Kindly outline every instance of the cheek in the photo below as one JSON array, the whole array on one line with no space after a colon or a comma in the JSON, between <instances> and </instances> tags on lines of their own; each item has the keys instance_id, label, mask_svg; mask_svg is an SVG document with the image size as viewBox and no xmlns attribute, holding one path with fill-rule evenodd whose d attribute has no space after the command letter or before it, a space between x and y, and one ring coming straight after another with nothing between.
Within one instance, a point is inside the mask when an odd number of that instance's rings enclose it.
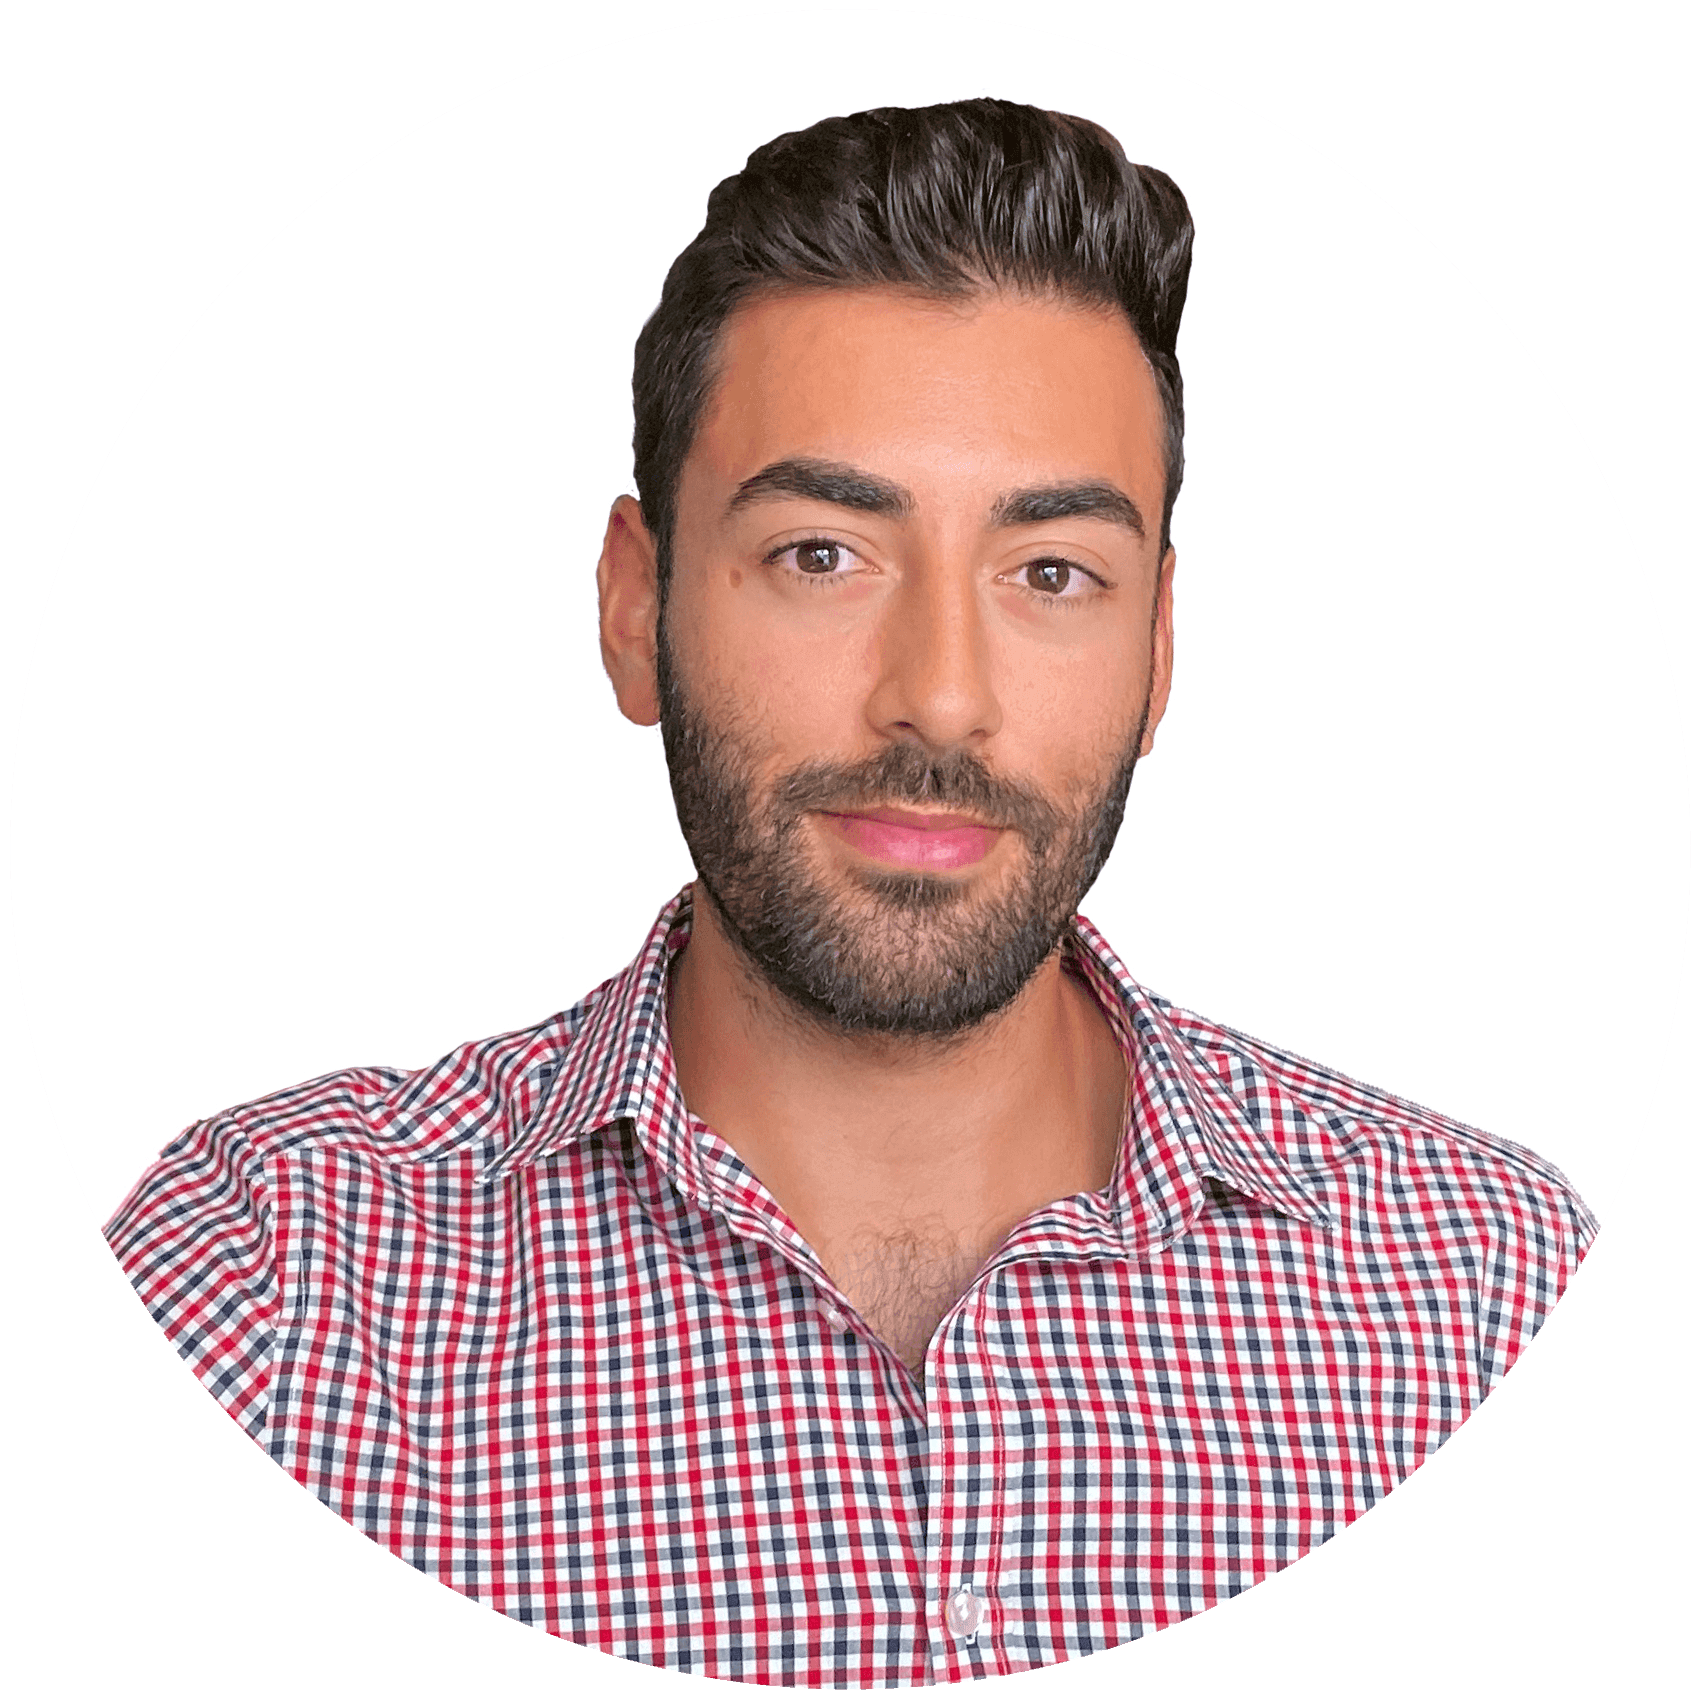
<instances>
[{"instance_id":1,"label":"cheek","mask_svg":"<svg viewBox=\"0 0 1702 1701\"><path fill-rule=\"evenodd\" d=\"M1002 714L1002 735L1014 762L1021 761L1037 772L1050 772L1066 783L1098 776L1131 742L1146 704L1151 672L1151 653L1144 640L1098 643L1071 651L1037 652L1034 646L1010 646L999 659L997 684Z\"/></svg>"},{"instance_id":2,"label":"cheek","mask_svg":"<svg viewBox=\"0 0 1702 1701\"><path fill-rule=\"evenodd\" d=\"M857 743L862 705L867 696L870 643L867 630L779 630L764 622L723 619L704 629L694 671L707 700L716 704L719 718L737 723L742 739L765 767L787 767L814 756L843 756Z\"/></svg>"}]
</instances>

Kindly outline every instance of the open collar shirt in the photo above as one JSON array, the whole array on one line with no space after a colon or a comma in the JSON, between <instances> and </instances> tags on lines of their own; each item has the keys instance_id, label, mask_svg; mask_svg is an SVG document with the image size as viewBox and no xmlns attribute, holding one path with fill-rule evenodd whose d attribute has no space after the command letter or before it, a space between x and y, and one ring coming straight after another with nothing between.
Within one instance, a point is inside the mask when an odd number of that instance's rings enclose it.
<instances>
[{"instance_id":1,"label":"open collar shirt","mask_svg":"<svg viewBox=\"0 0 1702 1701\"><path fill-rule=\"evenodd\" d=\"M682 1102L667 1036L667 967L690 933L690 888L665 908L635 963L542 1026L465 1046L422 1072L351 1069L197 1123L164 1152L106 1227L111 1244L155 1318L204 1382L277 1462L365 1534L444 1583L515 1617L616 1656L710 1676L787 1684L889 1686L1010 1672L1117 1645L1237 1594L1340 1530L1416 1467L1483 1399L1545 1317L1595 1230L1559 1173L1530 1153L1178 1010L1137 986L1090 923L1077 917L1064 956L1106 1013L1130 1063L1129 1121L1109 1187L1053 1202L1021 1222L937 1326L920 1387L857 1313L761 1182Z\"/></svg>"}]
</instances>

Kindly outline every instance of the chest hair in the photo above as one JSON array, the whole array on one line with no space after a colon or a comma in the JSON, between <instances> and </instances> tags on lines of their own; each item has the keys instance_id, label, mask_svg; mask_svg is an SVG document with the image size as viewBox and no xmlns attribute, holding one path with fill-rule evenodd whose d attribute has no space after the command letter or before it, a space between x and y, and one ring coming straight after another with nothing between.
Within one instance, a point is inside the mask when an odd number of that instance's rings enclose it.
<instances>
[{"instance_id":1,"label":"chest hair","mask_svg":"<svg viewBox=\"0 0 1702 1701\"><path fill-rule=\"evenodd\" d=\"M949 1234L943 1227L923 1224L882 1229L866 1228L848 1238L824 1260L832 1277L871 1328L897 1354L915 1380L920 1381L927 1346L942 1317L965 1292L987 1256L987 1250Z\"/></svg>"}]
</instances>

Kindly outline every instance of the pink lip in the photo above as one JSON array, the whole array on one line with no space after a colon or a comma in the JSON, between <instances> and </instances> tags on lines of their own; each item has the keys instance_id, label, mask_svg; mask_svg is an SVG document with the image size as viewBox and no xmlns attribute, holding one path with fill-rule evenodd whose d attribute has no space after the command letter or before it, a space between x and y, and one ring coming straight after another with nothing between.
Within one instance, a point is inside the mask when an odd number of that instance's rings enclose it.
<instances>
[{"instance_id":1,"label":"pink lip","mask_svg":"<svg viewBox=\"0 0 1702 1701\"><path fill-rule=\"evenodd\" d=\"M876 860L903 868L954 869L976 863L986 856L1002 831L962 815L932 814L893 809L881 809L852 813L825 813L823 818L854 847Z\"/></svg>"}]
</instances>

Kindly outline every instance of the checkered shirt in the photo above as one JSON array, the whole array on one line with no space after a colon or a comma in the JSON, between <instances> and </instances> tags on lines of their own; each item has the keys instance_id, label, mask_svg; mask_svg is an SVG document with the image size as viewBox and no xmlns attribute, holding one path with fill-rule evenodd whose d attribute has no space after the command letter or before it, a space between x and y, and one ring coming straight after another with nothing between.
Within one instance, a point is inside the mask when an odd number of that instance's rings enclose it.
<instances>
[{"instance_id":1,"label":"checkered shirt","mask_svg":"<svg viewBox=\"0 0 1702 1701\"><path fill-rule=\"evenodd\" d=\"M1560 1174L1530 1153L1174 1008L1136 985L1090 923L1077 917L1065 956L1106 1012L1131 1061L1130 1119L1111 1185L1039 1209L1019 1225L937 1327L920 1388L844 1297L757 1177L681 1102L665 1022L666 969L690 934L690 888L664 910L636 962L574 1007L534 1028L465 1046L418 1073L366 1068L330 1075L196 1124L165 1150L106 1227L110 1243L157 1321L211 1391L277 1462L354 1526L434 1578L507 1614L616 1656L715 1677L785 1684L888 1686L1011 1672L1120 1644L1233 1596L1332 1536L1419 1465L1484 1398L1553 1306L1596 1226Z\"/></svg>"}]
</instances>

